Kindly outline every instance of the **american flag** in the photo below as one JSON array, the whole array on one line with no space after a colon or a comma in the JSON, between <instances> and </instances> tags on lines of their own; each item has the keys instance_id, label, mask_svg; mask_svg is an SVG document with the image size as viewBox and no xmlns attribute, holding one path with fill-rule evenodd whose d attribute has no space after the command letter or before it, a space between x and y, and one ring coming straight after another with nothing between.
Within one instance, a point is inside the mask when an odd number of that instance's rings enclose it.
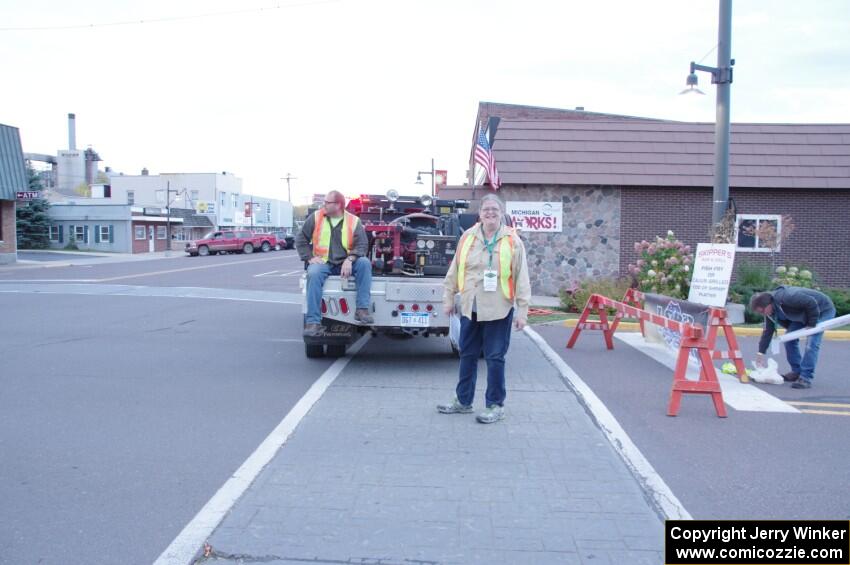
<instances>
[{"instance_id":1,"label":"american flag","mask_svg":"<svg viewBox=\"0 0 850 565\"><path fill-rule=\"evenodd\" d=\"M474 152L474 162L480 164L485 170L491 186L495 189L499 188L501 184L496 166L496 162L488 142L484 131L480 129L477 143Z\"/></svg>"}]
</instances>

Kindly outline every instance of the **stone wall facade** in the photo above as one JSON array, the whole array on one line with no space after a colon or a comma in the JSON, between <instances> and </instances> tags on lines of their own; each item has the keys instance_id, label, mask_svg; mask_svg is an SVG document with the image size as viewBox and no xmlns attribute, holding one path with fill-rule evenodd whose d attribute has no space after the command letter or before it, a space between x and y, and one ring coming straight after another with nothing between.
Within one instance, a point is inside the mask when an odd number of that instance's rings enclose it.
<instances>
[{"instance_id":1,"label":"stone wall facade","mask_svg":"<svg viewBox=\"0 0 850 565\"><path fill-rule=\"evenodd\" d=\"M588 278L616 277L620 271L620 248L621 192L619 188L527 185L504 185L498 194L504 201L538 201L563 202L563 232L521 232L527 249L532 291L535 295L557 296L562 288L573 288L579 281Z\"/></svg>"}]
</instances>

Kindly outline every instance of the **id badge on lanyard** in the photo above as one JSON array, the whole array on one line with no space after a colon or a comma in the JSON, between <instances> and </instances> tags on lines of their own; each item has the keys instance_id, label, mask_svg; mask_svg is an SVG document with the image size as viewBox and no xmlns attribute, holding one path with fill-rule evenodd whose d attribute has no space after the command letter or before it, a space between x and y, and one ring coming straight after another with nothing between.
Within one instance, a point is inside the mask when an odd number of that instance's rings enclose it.
<instances>
[{"instance_id":1,"label":"id badge on lanyard","mask_svg":"<svg viewBox=\"0 0 850 565\"><path fill-rule=\"evenodd\" d=\"M498 287L498 277L496 271L492 269L485 269L483 276L483 285L484 291L489 292L495 292Z\"/></svg>"},{"instance_id":2,"label":"id badge on lanyard","mask_svg":"<svg viewBox=\"0 0 850 565\"><path fill-rule=\"evenodd\" d=\"M485 249L489 252L489 263L488 268L484 270L483 277L483 288L485 292L493 292L497 291L498 285L498 276L495 269L492 268L494 250L496 243L496 238L497 234L494 234L492 241L488 242L485 235L484 238ZM482 236L484 235L482 227Z\"/></svg>"}]
</instances>

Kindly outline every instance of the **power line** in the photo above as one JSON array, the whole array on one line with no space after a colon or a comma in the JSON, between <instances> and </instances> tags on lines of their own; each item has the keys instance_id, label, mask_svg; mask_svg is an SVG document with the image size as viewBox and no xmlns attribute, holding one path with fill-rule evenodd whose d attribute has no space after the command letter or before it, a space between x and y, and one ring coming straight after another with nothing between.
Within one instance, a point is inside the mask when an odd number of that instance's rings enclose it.
<instances>
[{"instance_id":1,"label":"power line","mask_svg":"<svg viewBox=\"0 0 850 565\"><path fill-rule=\"evenodd\" d=\"M217 12L197 14L182 16L174 16L136 20L128 20L111 22L50 26L4 27L0 27L0 32L17 31L45 31L87 29L107 27L149 24L182 21L205 18L266 12L268 11L341 2L343 0L314 0L287 4L277 4L273 6L258 8Z\"/></svg>"}]
</instances>

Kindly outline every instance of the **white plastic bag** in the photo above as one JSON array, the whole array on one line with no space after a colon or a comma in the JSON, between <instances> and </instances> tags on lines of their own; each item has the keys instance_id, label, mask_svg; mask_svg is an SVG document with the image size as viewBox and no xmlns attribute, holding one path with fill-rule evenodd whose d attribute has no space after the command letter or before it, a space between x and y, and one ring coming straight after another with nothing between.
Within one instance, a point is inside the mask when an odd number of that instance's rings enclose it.
<instances>
[{"instance_id":1,"label":"white plastic bag","mask_svg":"<svg viewBox=\"0 0 850 565\"><path fill-rule=\"evenodd\" d=\"M753 360L753 369L750 369L749 376L753 381L764 384L784 384L784 379L778 372L778 367L776 361L772 358L767 360L767 367L759 367Z\"/></svg>"}]
</instances>

